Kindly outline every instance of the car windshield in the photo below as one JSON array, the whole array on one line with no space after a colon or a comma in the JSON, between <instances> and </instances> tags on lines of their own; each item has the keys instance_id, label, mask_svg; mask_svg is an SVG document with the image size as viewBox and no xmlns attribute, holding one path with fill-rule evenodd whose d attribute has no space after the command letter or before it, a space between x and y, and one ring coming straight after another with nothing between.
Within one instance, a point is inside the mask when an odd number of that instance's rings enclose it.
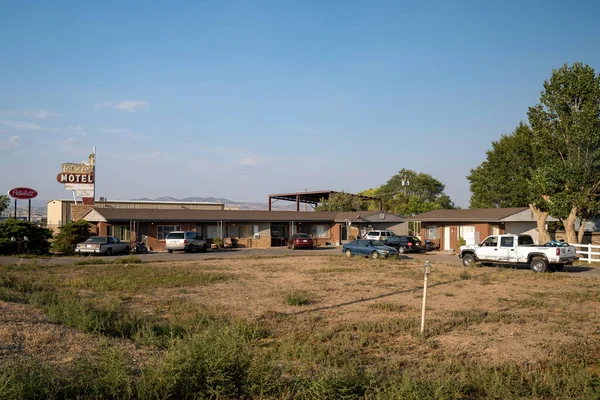
<instances>
[{"instance_id":1,"label":"car windshield","mask_svg":"<svg viewBox=\"0 0 600 400\"><path fill-rule=\"evenodd\" d=\"M184 239L184 233L182 232L172 232L167 235L166 239Z\"/></svg>"},{"instance_id":2,"label":"car windshield","mask_svg":"<svg viewBox=\"0 0 600 400\"><path fill-rule=\"evenodd\" d=\"M370 240L369 243L372 246L385 246L385 244L378 240Z\"/></svg>"},{"instance_id":3,"label":"car windshield","mask_svg":"<svg viewBox=\"0 0 600 400\"><path fill-rule=\"evenodd\" d=\"M419 239L416 237L410 237L409 239L413 242L417 243L421 243L420 239Z\"/></svg>"},{"instance_id":4,"label":"car windshield","mask_svg":"<svg viewBox=\"0 0 600 400\"><path fill-rule=\"evenodd\" d=\"M107 238L105 237L90 237L84 242L89 243L105 243L107 242Z\"/></svg>"}]
</instances>

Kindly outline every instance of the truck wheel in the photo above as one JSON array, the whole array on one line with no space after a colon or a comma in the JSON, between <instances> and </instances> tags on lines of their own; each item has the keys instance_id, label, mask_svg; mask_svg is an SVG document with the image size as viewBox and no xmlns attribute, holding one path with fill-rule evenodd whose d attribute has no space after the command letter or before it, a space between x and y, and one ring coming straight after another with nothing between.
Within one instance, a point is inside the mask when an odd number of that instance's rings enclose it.
<instances>
[{"instance_id":1,"label":"truck wheel","mask_svg":"<svg viewBox=\"0 0 600 400\"><path fill-rule=\"evenodd\" d=\"M400 246L398 250L399 254L404 254L406 251L405 247L401 246Z\"/></svg>"},{"instance_id":2,"label":"truck wheel","mask_svg":"<svg viewBox=\"0 0 600 400\"><path fill-rule=\"evenodd\" d=\"M112 252L112 249L110 248L108 248L105 253L106 256L111 256Z\"/></svg>"},{"instance_id":3,"label":"truck wheel","mask_svg":"<svg viewBox=\"0 0 600 400\"><path fill-rule=\"evenodd\" d=\"M476 262L475 257L471 254L464 254L462 258L462 263L464 267L468 267L473 266Z\"/></svg>"},{"instance_id":4,"label":"truck wheel","mask_svg":"<svg viewBox=\"0 0 600 400\"><path fill-rule=\"evenodd\" d=\"M530 265L530 267L532 271L537 272L546 272L548 268L548 264L546 260L540 257L535 257L531 260Z\"/></svg>"},{"instance_id":5,"label":"truck wheel","mask_svg":"<svg viewBox=\"0 0 600 400\"><path fill-rule=\"evenodd\" d=\"M168 253L173 253L173 251L174 250L170 249L169 248Z\"/></svg>"}]
</instances>

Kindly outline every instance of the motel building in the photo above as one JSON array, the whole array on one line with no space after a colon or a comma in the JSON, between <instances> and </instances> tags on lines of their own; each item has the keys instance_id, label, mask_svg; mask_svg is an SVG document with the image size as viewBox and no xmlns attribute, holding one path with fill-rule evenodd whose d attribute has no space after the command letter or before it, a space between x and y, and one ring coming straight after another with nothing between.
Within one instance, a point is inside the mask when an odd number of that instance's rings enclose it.
<instances>
[{"instance_id":1,"label":"motel building","mask_svg":"<svg viewBox=\"0 0 600 400\"><path fill-rule=\"evenodd\" d=\"M152 251L164 251L166 235L171 231L182 230L194 231L208 239L229 237L237 240L238 247L263 248L286 246L290 236L296 233L306 233L312 236L316 246L337 246L354 238L359 231L363 233L372 229L389 229L400 235L408 234L408 226L404 219L396 215L380 211L326 212L312 211L322 198L327 198L335 191L322 191L318 192L304 192L269 195L269 210L241 210L227 209L224 204L203 202L175 202L108 200L102 197L92 205L75 204L74 200L51 200L48 204L48 227L55 230L69 222L82 219L91 223L97 235L112 235L123 241L143 240ZM277 201L292 201L296 203L296 211L272 211L272 204ZM311 211L300 211L302 203L310 206ZM368 200L380 200L372 198L360 196Z\"/></svg>"}]
</instances>

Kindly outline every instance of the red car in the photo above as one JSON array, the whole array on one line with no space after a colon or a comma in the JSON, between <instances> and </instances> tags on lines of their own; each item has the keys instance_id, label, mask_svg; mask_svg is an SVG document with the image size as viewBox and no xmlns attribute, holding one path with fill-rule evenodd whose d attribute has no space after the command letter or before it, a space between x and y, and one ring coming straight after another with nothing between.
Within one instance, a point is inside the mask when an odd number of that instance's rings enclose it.
<instances>
[{"instance_id":1,"label":"red car","mask_svg":"<svg viewBox=\"0 0 600 400\"><path fill-rule=\"evenodd\" d=\"M313 240L308 234L304 233L298 233L293 235L292 235L288 241L288 248L291 248L293 250L301 248L305 248L312 249L313 247Z\"/></svg>"}]
</instances>

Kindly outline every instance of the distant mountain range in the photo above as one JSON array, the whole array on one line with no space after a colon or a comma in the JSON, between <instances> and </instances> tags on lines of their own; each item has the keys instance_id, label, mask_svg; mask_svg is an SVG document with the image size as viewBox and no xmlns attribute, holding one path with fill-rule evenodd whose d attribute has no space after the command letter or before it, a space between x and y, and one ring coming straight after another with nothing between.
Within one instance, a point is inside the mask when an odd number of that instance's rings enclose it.
<instances>
[{"instance_id":1,"label":"distant mountain range","mask_svg":"<svg viewBox=\"0 0 600 400\"><path fill-rule=\"evenodd\" d=\"M135 201L162 201L185 202L202 202L223 203L226 207L237 208L244 210L268 210L268 203L238 202L223 198L207 197L189 197L180 199L169 196L165 196L152 199L144 197L145 198L132 199ZM295 210L296 206L295 202L285 202L279 201L272 204L272 210L279 210L286 211Z\"/></svg>"}]
</instances>

